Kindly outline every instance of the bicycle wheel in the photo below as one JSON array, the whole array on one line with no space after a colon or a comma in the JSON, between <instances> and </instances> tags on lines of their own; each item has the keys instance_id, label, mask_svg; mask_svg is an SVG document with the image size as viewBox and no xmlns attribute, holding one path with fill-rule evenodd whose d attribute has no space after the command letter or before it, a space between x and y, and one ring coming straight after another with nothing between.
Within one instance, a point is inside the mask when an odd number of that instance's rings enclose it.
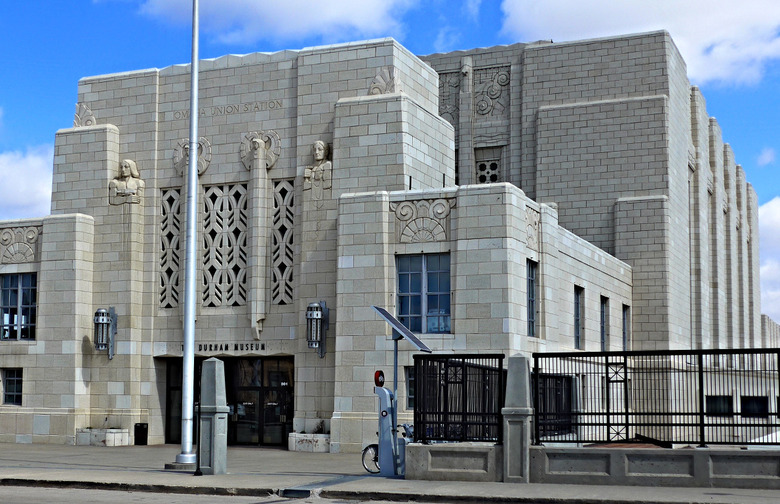
<instances>
[{"instance_id":1,"label":"bicycle wheel","mask_svg":"<svg viewBox=\"0 0 780 504\"><path fill-rule=\"evenodd\" d=\"M374 474L378 473L380 471L378 459L378 444L370 444L363 449L362 456L362 462L363 466L367 472Z\"/></svg>"}]
</instances>

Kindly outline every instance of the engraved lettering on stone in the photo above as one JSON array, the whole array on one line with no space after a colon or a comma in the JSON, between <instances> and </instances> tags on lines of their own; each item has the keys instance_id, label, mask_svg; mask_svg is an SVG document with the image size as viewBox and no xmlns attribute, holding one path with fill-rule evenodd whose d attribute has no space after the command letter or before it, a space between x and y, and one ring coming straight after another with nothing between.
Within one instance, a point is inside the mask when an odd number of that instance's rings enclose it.
<instances>
[{"instance_id":1,"label":"engraved lettering on stone","mask_svg":"<svg viewBox=\"0 0 780 504\"><path fill-rule=\"evenodd\" d=\"M398 73L394 67L384 67L377 70L377 73L370 85L368 93L370 95L377 95L401 92L401 85Z\"/></svg>"},{"instance_id":2,"label":"engraved lettering on stone","mask_svg":"<svg viewBox=\"0 0 780 504\"><path fill-rule=\"evenodd\" d=\"M180 241L182 224L180 211L181 207L181 191L177 188L162 190L161 199L160 254L160 308L175 308L179 303Z\"/></svg>"},{"instance_id":3,"label":"engraved lettering on stone","mask_svg":"<svg viewBox=\"0 0 780 504\"><path fill-rule=\"evenodd\" d=\"M247 296L246 278L247 274L247 225L248 219L247 188L245 184L212 186L206 188L203 207L204 216L203 231L203 287L202 302L204 307L241 306L246 304Z\"/></svg>"},{"instance_id":4,"label":"engraved lettering on stone","mask_svg":"<svg viewBox=\"0 0 780 504\"><path fill-rule=\"evenodd\" d=\"M273 130L267 131L258 131L246 133L243 138L240 148L240 155L243 165L247 170L251 170L254 157L260 148L264 149L266 165L266 169L270 170L279 158L281 153L281 140L279 134Z\"/></svg>"},{"instance_id":5,"label":"engraved lettering on stone","mask_svg":"<svg viewBox=\"0 0 780 504\"><path fill-rule=\"evenodd\" d=\"M477 115L497 117L503 118L508 116L509 94L507 88L510 82L510 73L508 67L496 67L475 70L474 85L475 83L475 100L474 105Z\"/></svg>"},{"instance_id":6,"label":"engraved lettering on stone","mask_svg":"<svg viewBox=\"0 0 780 504\"><path fill-rule=\"evenodd\" d=\"M317 202L315 205L319 208L323 199L327 197L332 186L332 164L327 158L329 149L327 144L323 140L318 140L312 145L312 150L315 163L305 168L304 173L304 182L303 191L309 191L312 200Z\"/></svg>"},{"instance_id":7,"label":"engraved lettering on stone","mask_svg":"<svg viewBox=\"0 0 780 504\"><path fill-rule=\"evenodd\" d=\"M449 122L454 126L457 126L459 121L459 103L461 76L461 72L454 72L440 74L439 83L439 115Z\"/></svg>"},{"instance_id":8,"label":"engraved lettering on stone","mask_svg":"<svg viewBox=\"0 0 780 504\"><path fill-rule=\"evenodd\" d=\"M41 227L19 227L17 228L7 228L0 230L0 264L16 264L27 263L36 261L36 250L38 241L41 231Z\"/></svg>"},{"instance_id":9,"label":"engraved lettering on stone","mask_svg":"<svg viewBox=\"0 0 780 504\"><path fill-rule=\"evenodd\" d=\"M399 203L391 203L390 210L395 213L396 221L397 240L401 243L414 243L446 241L448 237L449 217L451 209L455 204L454 200L444 199L406 201Z\"/></svg>"},{"instance_id":10,"label":"engraved lettering on stone","mask_svg":"<svg viewBox=\"0 0 780 504\"><path fill-rule=\"evenodd\" d=\"M96 120L94 115L90 108L86 104L80 103L76 103L76 110L73 125L74 128L79 127L92 126L96 124Z\"/></svg>"},{"instance_id":11,"label":"engraved lettering on stone","mask_svg":"<svg viewBox=\"0 0 780 504\"><path fill-rule=\"evenodd\" d=\"M135 161L127 159L120 161L118 172L118 176L109 183L109 205L138 204L143 201L143 195L145 187L145 182L140 178L140 174Z\"/></svg>"},{"instance_id":12,"label":"engraved lettering on stone","mask_svg":"<svg viewBox=\"0 0 780 504\"><path fill-rule=\"evenodd\" d=\"M539 252L539 239L540 217L540 212L535 209L530 207L526 207L526 218L527 240L527 245L529 249Z\"/></svg>"},{"instance_id":13,"label":"engraved lettering on stone","mask_svg":"<svg viewBox=\"0 0 780 504\"><path fill-rule=\"evenodd\" d=\"M294 187L292 181L281 180L274 183L274 202L272 248L272 300L274 304L281 305L293 304L293 255L294 209Z\"/></svg>"},{"instance_id":14,"label":"engraved lettering on stone","mask_svg":"<svg viewBox=\"0 0 780 504\"><path fill-rule=\"evenodd\" d=\"M183 176L187 171L189 160L189 139L180 139L174 149L174 165L179 175ZM200 137L198 145L198 175L202 175L209 167L212 156L212 148L209 140L204 137Z\"/></svg>"}]
</instances>

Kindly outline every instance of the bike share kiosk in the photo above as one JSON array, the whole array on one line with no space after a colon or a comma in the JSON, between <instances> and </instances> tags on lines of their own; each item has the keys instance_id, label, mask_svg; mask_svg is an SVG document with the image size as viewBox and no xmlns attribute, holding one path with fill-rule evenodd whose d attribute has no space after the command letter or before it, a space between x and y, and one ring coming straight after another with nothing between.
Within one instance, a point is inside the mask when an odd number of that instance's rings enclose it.
<instances>
[{"instance_id":1,"label":"bike share kiosk","mask_svg":"<svg viewBox=\"0 0 780 504\"><path fill-rule=\"evenodd\" d=\"M380 371L375 372L375 392L379 398L378 435L378 459L381 476L405 476L405 451L406 439L399 445L396 431L397 421L397 391L398 369L398 341L405 338L421 351L431 353L431 349L423 343L407 328L386 310L380 307L371 306L393 329L394 351L394 375L392 392L385 387L384 373Z\"/></svg>"}]
</instances>

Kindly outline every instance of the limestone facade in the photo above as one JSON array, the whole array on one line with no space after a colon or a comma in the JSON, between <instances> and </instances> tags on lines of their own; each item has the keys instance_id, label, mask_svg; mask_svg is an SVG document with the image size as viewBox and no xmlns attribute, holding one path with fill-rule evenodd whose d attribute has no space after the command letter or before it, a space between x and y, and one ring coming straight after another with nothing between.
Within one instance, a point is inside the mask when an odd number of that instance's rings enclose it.
<instances>
[{"instance_id":1,"label":"limestone facade","mask_svg":"<svg viewBox=\"0 0 780 504\"><path fill-rule=\"evenodd\" d=\"M559 44L536 43L416 57L392 39L205 60L200 63L198 232L198 302L195 349L197 358L220 357L226 361L231 443L288 445L288 433L330 433L330 451L357 451L376 434L373 372L380 368L392 375L393 345L390 330L370 307L376 304L402 316L399 272L405 257L440 261L438 298L437 330L421 329L420 338L435 351L528 353L539 351L754 347L776 345L778 325L760 314L757 199L713 119L707 116L704 99L687 81L685 66L667 32ZM0 442L75 443L82 429L126 429L132 443L137 424L148 424L149 443L175 442L181 368L186 184L189 114L189 65L81 79L75 125L56 134L51 217L0 223L0 277L36 273L34 339L4 329L0 352L4 399L0 409ZM118 327L114 358L93 349L93 314L110 306L116 308ZM322 301L331 309L322 358L307 346L305 313L309 303ZM399 419L410 419L404 368L412 364L412 347L400 343Z\"/></svg>"}]
</instances>

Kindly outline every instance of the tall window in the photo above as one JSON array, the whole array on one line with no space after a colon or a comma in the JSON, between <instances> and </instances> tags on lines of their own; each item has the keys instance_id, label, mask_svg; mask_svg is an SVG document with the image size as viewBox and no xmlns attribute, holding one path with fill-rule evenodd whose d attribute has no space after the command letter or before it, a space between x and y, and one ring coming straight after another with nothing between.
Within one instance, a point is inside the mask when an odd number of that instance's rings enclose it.
<instances>
[{"instance_id":1,"label":"tall window","mask_svg":"<svg viewBox=\"0 0 780 504\"><path fill-rule=\"evenodd\" d=\"M582 340L584 329L584 288L576 285L574 288L574 349L583 349Z\"/></svg>"},{"instance_id":2,"label":"tall window","mask_svg":"<svg viewBox=\"0 0 780 504\"><path fill-rule=\"evenodd\" d=\"M601 295L600 302L600 332L601 350L602 352L607 351L609 335L609 298Z\"/></svg>"},{"instance_id":3,"label":"tall window","mask_svg":"<svg viewBox=\"0 0 780 504\"><path fill-rule=\"evenodd\" d=\"M397 257L398 285L398 320L414 332L437 333L450 333L450 254L428 254L426 255L406 255Z\"/></svg>"},{"instance_id":4,"label":"tall window","mask_svg":"<svg viewBox=\"0 0 780 504\"><path fill-rule=\"evenodd\" d=\"M537 284L536 280L537 274L537 262L531 260L527 260L527 333L529 337L536 337L536 302Z\"/></svg>"},{"instance_id":5,"label":"tall window","mask_svg":"<svg viewBox=\"0 0 780 504\"><path fill-rule=\"evenodd\" d=\"M4 369L2 373L3 399L3 404L22 406L22 369Z\"/></svg>"},{"instance_id":6,"label":"tall window","mask_svg":"<svg viewBox=\"0 0 780 504\"><path fill-rule=\"evenodd\" d=\"M0 329L0 340L35 340L37 277L37 273L23 273L21 274L9 274L0 276L0 316L2 317Z\"/></svg>"},{"instance_id":7,"label":"tall window","mask_svg":"<svg viewBox=\"0 0 780 504\"><path fill-rule=\"evenodd\" d=\"M407 397L407 410L413 410L415 403L415 389L416 385L415 376L415 366L405 366L406 385Z\"/></svg>"},{"instance_id":8,"label":"tall window","mask_svg":"<svg viewBox=\"0 0 780 504\"><path fill-rule=\"evenodd\" d=\"M627 305L623 305L622 314L622 330L623 348L624 352L628 350L628 345L630 334L630 307Z\"/></svg>"}]
</instances>

